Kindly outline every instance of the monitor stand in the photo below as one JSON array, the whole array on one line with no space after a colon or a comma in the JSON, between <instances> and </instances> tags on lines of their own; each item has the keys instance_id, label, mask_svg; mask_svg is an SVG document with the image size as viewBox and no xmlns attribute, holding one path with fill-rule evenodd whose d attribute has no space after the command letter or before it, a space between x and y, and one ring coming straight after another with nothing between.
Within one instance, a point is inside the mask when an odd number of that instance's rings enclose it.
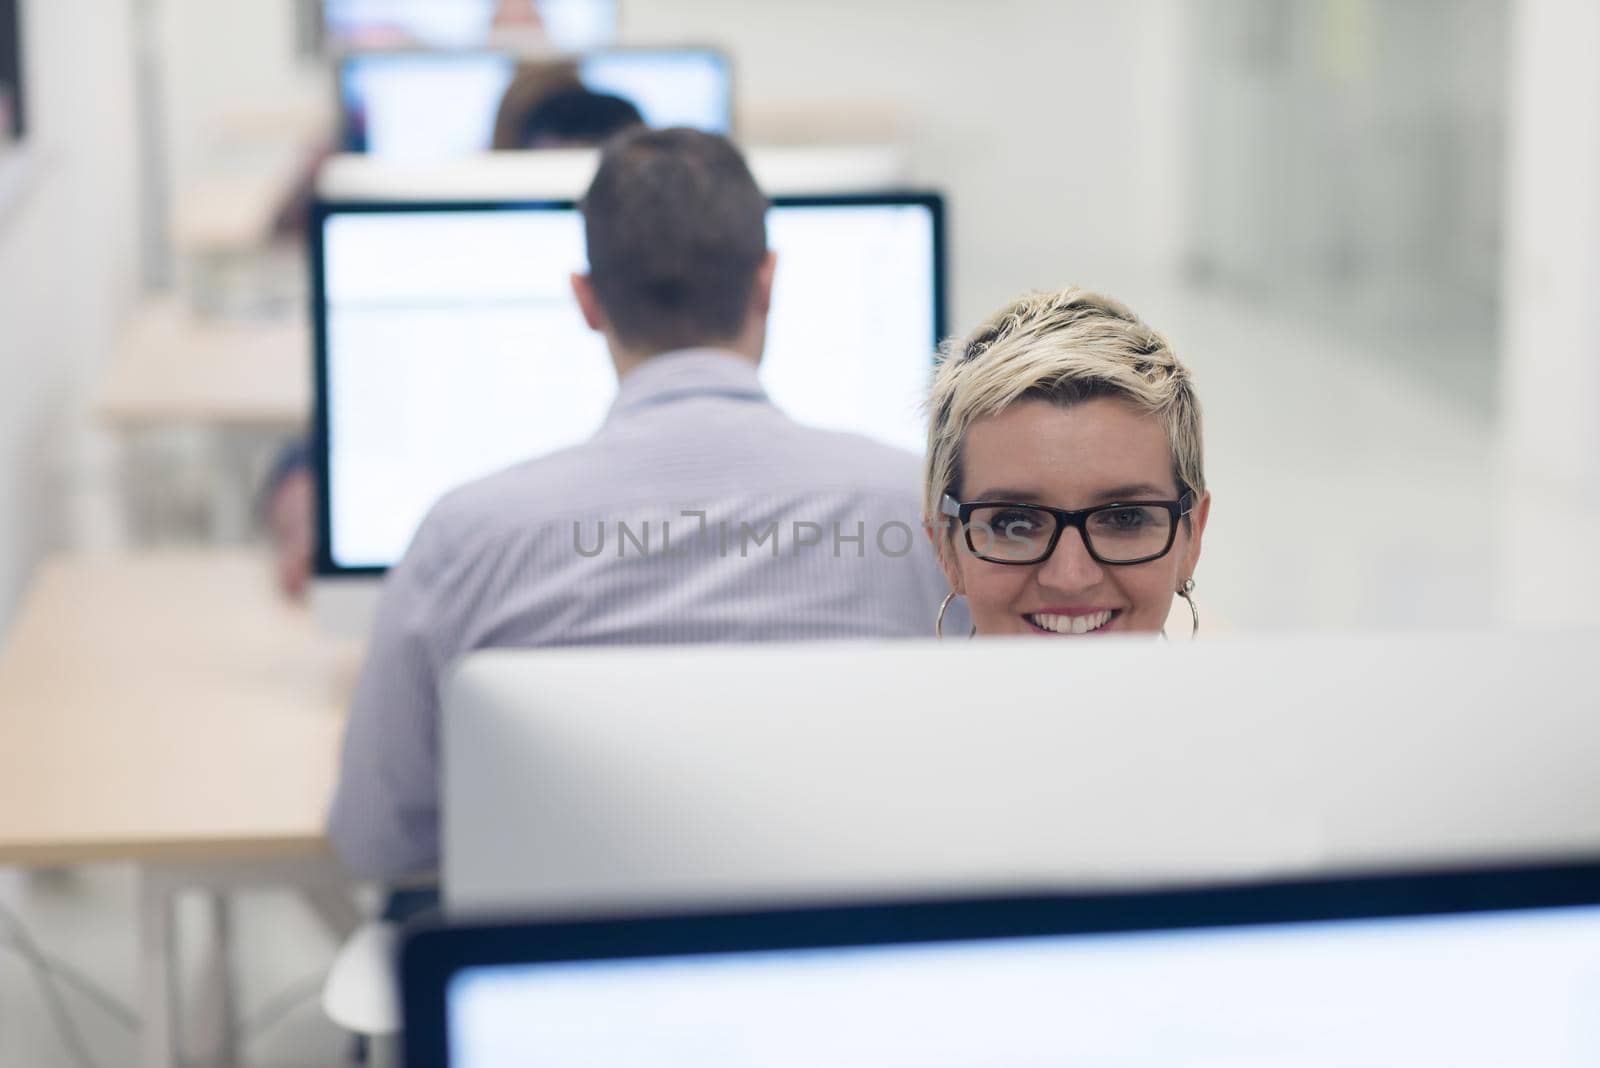
<instances>
[{"instance_id":1,"label":"monitor stand","mask_svg":"<svg viewBox=\"0 0 1600 1068\"><path fill-rule=\"evenodd\" d=\"M383 578L370 575L342 577L319 575L311 582L310 601L313 618L320 630L333 635L364 638L369 634L376 616Z\"/></svg>"}]
</instances>

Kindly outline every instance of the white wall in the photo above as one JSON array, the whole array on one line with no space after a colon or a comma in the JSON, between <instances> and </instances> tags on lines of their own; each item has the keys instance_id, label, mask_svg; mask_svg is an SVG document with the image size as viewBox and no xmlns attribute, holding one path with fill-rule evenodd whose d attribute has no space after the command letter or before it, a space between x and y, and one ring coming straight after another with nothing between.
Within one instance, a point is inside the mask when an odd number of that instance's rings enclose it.
<instances>
[{"instance_id":1,"label":"white wall","mask_svg":"<svg viewBox=\"0 0 1600 1068\"><path fill-rule=\"evenodd\" d=\"M625 0L622 27L626 40L718 43L734 55L746 140L762 140L778 129L781 114L833 112L834 129L861 128L897 115L902 124L916 178L949 193L953 239L952 330L961 330L1021 290L1081 282L1137 299L1127 287L1175 263L1180 225L1181 0Z\"/></svg>"},{"instance_id":2,"label":"white wall","mask_svg":"<svg viewBox=\"0 0 1600 1068\"><path fill-rule=\"evenodd\" d=\"M1189 182L1196 226L1194 261L1220 281L1263 295L1340 329L1404 330L1435 336L1444 322L1474 341L1492 336L1502 215L1500 158L1505 120L1505 0L1411 0L1389 3L1328 3L1323 0L1195 0L1193 127L1199 134Z\"/></svg>"},{"instance_id":3,"label":"white wall","mask_svg":"<svg viewBox=\"0 0 1600 1068\"><path fill-rule=\"evenodd\" d=\"M1592 495L1600 486L1600 290L1600 69L1589 58L1600 35L1600 6L1552 0L1519 0L1514 6L1514 44L1512 74L1513 121L1508 172L1505 351L1504 381L1509 457L1514 477Z\"/></svg>"},{"instance_id":4,"label":"white wall","mask_svg":"<svg viewBox=\"0 0 1600 1068\"><path fill-rule=\"evenodd\" d=\"M306 118L331 116L335 101L328 66L296 55L294 0L158 0L157 42L162 58L162 86L167 145L166 165L175 196L206 175L258 166L261 146L281 144Z\"/></svg>"},{"instance_id":5,"label":"white wall","mask_svg":"<svg viewBox=\"0 0 1600 1068\"><path fill-rule=\"evenodd\" d=\"M1600 368L1600 73L1591 56L1600 35L1600 6L1556 0L1518 0L1512 5L1511 124L1509 151L1502 363L1503 511L1500 534L1506 559L1504 595L1513 621L1525 624L1565 623L1600 616L1600 554Z\"/></svg>"},{"instance_id":6,"label":"white wall","mask_svg":"<svg viewBox=\"0 0 1600 1068\"><path fill-rule=\"evenodd\" d=\"M131 64L131 25L128 0L24 0L22 7L30 113L30 175L19 195L0 205L0 634L6 625L33 566L42 554L66 541L84 413L98 367L132 298L137 267L136 165Z\"/></svg>"}]
</instances>

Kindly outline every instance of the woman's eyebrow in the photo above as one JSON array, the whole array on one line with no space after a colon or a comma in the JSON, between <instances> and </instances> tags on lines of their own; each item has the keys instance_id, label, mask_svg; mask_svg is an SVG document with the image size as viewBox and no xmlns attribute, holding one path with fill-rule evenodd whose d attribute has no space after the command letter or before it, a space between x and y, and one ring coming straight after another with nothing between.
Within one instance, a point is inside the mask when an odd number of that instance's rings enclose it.
<instances>
[{"instance_id":1,"label":"woman's eyebrow","mask_svg":"<svg viewBox=\"0 0 1600 1068\"><path fill-rule=\"evenodd\" d=\"M1006 501L1020 503L1042 503L1046 496L1033 491L1002 487L985 490L973 496L972 500L987 500Z\"/></svg>"},{"instance_id":2,"label":"woman's eyebrow","mask_svg":"<svg viewBox=\"0 0 1600 1068\"><path fill-rule=\"evenodd\" d=\"M1108 501L1135 499L1165 499L1176 495L1167 490L1148 483L1138 483L1119 486L1107 489L1094 495L1094 499Z\"/></svg>"},{"instance_id":3,"label":"woman's eyebrow","mask_svg":"<svg viewBox=\"0 0 1600 1068\"><path fill-rule=\"evenodd\" d=\"M1090 494L1088 500L1113 503L1120 500L1147 500L1154 499L1165 500L1176 495L1170 491L1149 483L1132 483L1112 487ZM1004 501L1033 504L1046 503L1051 495L1019 488L995 487L974 495L971 500Z\"/></svg>"}]
</instances>

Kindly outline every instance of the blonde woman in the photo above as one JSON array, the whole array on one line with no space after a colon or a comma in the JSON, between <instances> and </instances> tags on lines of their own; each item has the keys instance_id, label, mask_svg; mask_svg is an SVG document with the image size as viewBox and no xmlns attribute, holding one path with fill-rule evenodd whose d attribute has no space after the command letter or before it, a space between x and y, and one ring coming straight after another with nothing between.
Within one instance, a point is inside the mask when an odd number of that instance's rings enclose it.
<instances>
[{"instance_id":1,"label":"blonde woman","mask_svg":"<svg viewBox=\"0 0 1600 1068\"><path fill-rule=\"evenodd\" d=\"M1176 595L1188 601L1195 633L1200 623L1191 593L1211 501L1204 479L1200 409L1188 372L1165 339L1120 303L1074 287L1057 293L1028 295L1001 309L966 339L947 344L932 390L924 504L930 534L951 587L935 626L941 633L945 610L958 595L966 598L976 634L1069 637L1161 631Z\"/></svg>"}]
</instances>

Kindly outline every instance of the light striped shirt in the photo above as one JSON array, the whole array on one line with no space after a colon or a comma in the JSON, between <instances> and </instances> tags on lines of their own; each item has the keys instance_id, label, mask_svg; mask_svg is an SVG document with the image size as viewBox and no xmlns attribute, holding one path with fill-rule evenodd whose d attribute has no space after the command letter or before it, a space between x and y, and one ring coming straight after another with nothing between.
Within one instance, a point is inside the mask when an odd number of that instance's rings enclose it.
<instances>
[{"instance_id":1,"label":"light striped shirt","mask_svg":"<svg viewBox=\"0 0 1600 1068\"><path fill-rule=\"evenodd\" d=\"M531 461L453 492L434 507L387 581L345 739L341 778L330 818L330 836L346 864L367 876L394 877L433 868L438 863L438 686L453 661L477 648L929 636L946 585L921 527L918 458L858 436L799 426L768 402L750 361L715 350L688 350L654 356L625 377L602 430L581 446Z\"/></svg>"}]
</instances>

